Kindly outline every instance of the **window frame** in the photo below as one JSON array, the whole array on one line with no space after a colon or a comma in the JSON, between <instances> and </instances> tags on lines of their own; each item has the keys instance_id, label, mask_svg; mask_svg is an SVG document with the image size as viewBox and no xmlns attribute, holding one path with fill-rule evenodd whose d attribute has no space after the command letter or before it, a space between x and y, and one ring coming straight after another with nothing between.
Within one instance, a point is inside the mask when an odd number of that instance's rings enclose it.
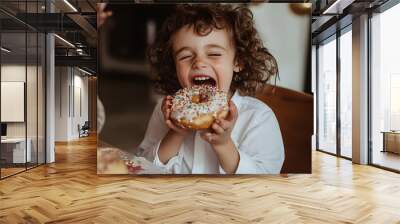
<instances>
[{"instance_id":1,"label":"window frame","mask_svg":"<svg viewBox=\"0 0 400 224\"><path fill-rule=\"evenodd\" d=\"M341 129L340 106L341 101L340 97L341 89L340 91L341 74L340 59L341 61L340 54L340 37L348 32L352 32L352 23L349 23L344 27L338 30L333 34L326 38L320 41L316 45L315 57L316 59L316 119L316 150L320 152L326 153L334 156L346 159L351 161L352 158L342 155L341 150ZM319 71L319 51L320 45L329 43L331 41L336 41L336 102L336 152L332 153L320 148L319 137L320 130L319 129L319 106L320 100L319 96L320 96L319 84L320 80L319 81L320 76Z\"/></svg>"}]
</instances>

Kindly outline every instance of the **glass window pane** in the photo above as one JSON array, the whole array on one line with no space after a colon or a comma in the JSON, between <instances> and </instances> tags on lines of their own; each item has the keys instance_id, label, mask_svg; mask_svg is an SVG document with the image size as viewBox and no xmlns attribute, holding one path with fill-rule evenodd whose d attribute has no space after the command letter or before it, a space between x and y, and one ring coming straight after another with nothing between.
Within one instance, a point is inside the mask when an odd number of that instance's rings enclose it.
<instances>
[{"instance_id":1,"label":"glass window pane","mask_svg":"<svg viewBox=\"0 0 400 224\"><path fill-rule=\"evenodd\" d=\"M27 87L27 109L27 142L29 145L31 153L27 164L28 168L33 167L37 165L37 134L38 130L37 119L37 90L38 92L37 83L37 74L38 70L37 65L38 60L37 53L37 41L38 41L36 32L28 32L27 35L27 79L26 83Z\"/></svg>"},{"instance_id":2,"label":"glass window pane","mask_svg":"<svg viewBox=\"0 0 400 224\"><path fill-rule=\"evenodd\" d=\"M317 105L316 103L317 97L315 97L316 92L317 94L316 85L316 77L317 73L316 68L317 68L316 46L314 45L312 45L312 91L314 96L313 99L313 122L314 120L313 127L312 145L312 149L315 150L316 150L316 134L317 130L316 125L317 121L316 106Z\"/></svg>"},{"instance_id":3,"label":"glass window pane","mask_svg":"<svg viewBox=\"0 0 400 224\"><path fill-rule=\"evenodd\" d=\"M38 38L38 80L37 78L38 84L38 144L38 164L42 164L45 163L45 56L46 58L45 49L45 36L43 33L39 33Z\"/></svg>"},{"instance_id":4,"label":"glass window pane","mask_svg":"<svg viewBox=\"0 0 400 224\"><path fill-rule=\"evenodd\" d=\"M7 20L7 23L0 23L0 43L2 48L1 53L1 75L2 99L5 98L10 102L2 101L0 112L22 118L12 119L2 116L2 135L0 163L1 171L1 178L16 173L45 162L45 72L44 68L45 62L45 35L17 20L5 13L0 12L0 16L3 20ZM0 7L14 15L21 18L25 18L25 12L30 21L36 23L33 18L37 18L32 14L39 13L43 13L45 9L45 0L38 1L0 1ZM10 109L9 105L20 106L20 109Z\"/></svg>"},{"instance_id":5,"label":"glass window pane","mask_svg":"<svg viewBox=\"0 0 400 224\"><path fill-rule=\"evenodd\" d=\"M1 33L1 47L8 50L1 50L1 115L1 123L6 125L5 129L7 133L2 133L1 148L1 154L2 178L25 170L26 157L29 159L30 148L26 149L26 132L25 107L26 75L26 32L20 33Z\"/></svg>"},{"instance_id":6,"label":"glass window pane","mask_svg":"<svg viewBox=\"0 0 400 224\"><path fill-rule=\"evenodd\" d=\"M398 58L398 52L400 52L400 32L398 32L398 21L400 21L400 4L397 5L382 13L374 15L372 19L372 75L371 79L372 97L371 101L372 107L371 117L372 123L371 127L372 137L372 163L393 169L400 170L400 107L399 103L400 91L400 64Z\"/></svg>"},{"instance_id":7,"label":"glass window pane","mask_svg":"<svg viewBox=\"0 0 400 224\"><path fill-rule=\"evenodd\" d=\"M341 139L341 155L347 157L352 158L352 34L351 29L350 31L340 36L340 88L340 103Z\"/></svg>"},{"instance_id":8,"label":"glass window pane","mask_svg":"<svg viewBox=\"0 0 400 224\"><path fill-rule=\"evenodd\" d=\"M319 68L318 75L318 120L318 149L332 153L336 153L336 40L334 37L333 40L325 44L319 46L318 51L318 64Z\"/></svg>"}]
</instances>

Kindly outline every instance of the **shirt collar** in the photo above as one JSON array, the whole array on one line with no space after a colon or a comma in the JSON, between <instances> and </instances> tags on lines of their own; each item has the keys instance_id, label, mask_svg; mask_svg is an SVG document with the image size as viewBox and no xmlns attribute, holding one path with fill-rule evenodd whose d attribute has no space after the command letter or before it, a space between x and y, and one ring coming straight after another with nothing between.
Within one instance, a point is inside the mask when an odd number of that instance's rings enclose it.
<instances>
[{"instance_id":1,"label":"shirt collar","mask_svg":"<svg viewBox=\"0 0 400 224\"><path fill-rule=\"evenodd\" d=\"M239 91L236 90L234 94L231 99L237 108L239 108L242 101L243 96L240 95Z\"/></svg>"}]
</instances>

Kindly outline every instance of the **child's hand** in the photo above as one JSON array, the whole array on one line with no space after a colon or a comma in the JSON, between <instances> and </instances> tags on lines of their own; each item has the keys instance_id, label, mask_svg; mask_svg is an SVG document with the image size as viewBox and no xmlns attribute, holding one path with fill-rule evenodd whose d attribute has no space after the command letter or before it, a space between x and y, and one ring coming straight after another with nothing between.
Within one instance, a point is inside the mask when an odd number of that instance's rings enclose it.
<instances>
[{"instance_id":1,"label":"child's hand","mask_svg":"<svg viewBox=\"0 0 400 224\"><path fill-rule=\"evenodd\" d=\"M211 131L207 131L202 133L201 136L202 138L214 146L228 144L231 139L231 133L233 129L238 116L237 108L234 103L231 100L229 103L229 113L226 119L216 119L214 123L213 123L211 127Z\"/></svg>"},{"instance_id":2,"label":"child's hand","mask_svg":"<svg viewBox=\"0 0 400 224\"><path fill-rule=\"evenodd\" d=\"M189 133L191 131L178 123L175 122L171 119L170 119L172 103L172 96L169 96L169 95L164 98L161 108L164 115L164 119L167 126L173 131L180 135L185 135Z\"/></svg>"}]
</instances>

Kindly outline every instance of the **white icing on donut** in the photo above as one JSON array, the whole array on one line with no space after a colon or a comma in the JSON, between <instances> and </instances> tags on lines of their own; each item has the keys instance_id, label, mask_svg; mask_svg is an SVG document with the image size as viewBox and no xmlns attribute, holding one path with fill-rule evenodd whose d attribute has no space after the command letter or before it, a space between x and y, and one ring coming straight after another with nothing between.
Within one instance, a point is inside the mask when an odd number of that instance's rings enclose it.
<instances>
[{"instance_id":1,"label":"white icing on donut","mask_svg":"<svg viewBox=\"0 0 400 224\"><path fill-rule=\"evenodd\" d=\"M215 119L219 111L224 110L228 110L228 106L227 93L223 91L217 89L216 87L207 85L196 85L189 88L185 88L178 91L175 95L172 101L171 116L174 119L179 121L185 119L191 122L198 116L212 114ZM200 102L198 103L192 102L193 97L204 94L208 99L204 102Z\"/></svg>"}]
</instances>

